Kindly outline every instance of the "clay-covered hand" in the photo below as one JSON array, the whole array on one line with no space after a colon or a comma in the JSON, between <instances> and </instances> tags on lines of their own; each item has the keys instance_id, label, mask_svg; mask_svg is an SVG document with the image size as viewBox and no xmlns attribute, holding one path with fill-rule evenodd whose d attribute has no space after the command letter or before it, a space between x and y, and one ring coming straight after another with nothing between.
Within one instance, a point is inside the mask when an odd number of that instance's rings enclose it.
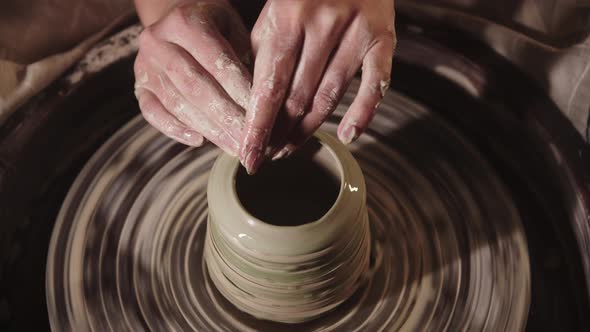
<instances>
[{"instance_id":1,"label":"clay-covered hand","mask_svg":"<svg viewBox=\"0 0 590 332\"><path fill-rule=\"evenodd\" d=\"M217 0L184 1L166 10L162 16L158 16L152 11L155 2L136 0L138 11L146 27L139 39L139 51L134 66L136 81L135 92L143 115L148 122L167 136L187 145L198 146L203 143L203 136L230 154L237 155L244 123L245 107L250 94L251 75L244 63L248 62L250 51L249 35L239 16L227 1Z\"/></svg>"},{"instance_id":2,"label":"clay-covered hand","mask_svg":"<svg viewBox=\"0 0 590 332\"><path fill-rule=\"evenodd\" d=\"M345 144L353 141L366 129L379 103L388 87L393 53L396 43L394 27L394 0L268 0L252 31L251 39L255 60L252 89L240 151L240 159L249 172L255 172L267 157L281 158L289 154L311 136L315 131L334 110L353 77L362 65L362 80L359 92L338 128L338 136Z\"/></svg>"}]
</instances>

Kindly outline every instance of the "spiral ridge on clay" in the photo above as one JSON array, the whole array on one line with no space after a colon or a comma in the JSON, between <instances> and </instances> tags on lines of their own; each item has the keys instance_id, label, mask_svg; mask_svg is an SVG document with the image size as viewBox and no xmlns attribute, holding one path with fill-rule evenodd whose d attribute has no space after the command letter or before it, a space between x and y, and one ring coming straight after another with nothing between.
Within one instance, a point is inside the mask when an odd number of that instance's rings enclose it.
<instances>
[{"instance_id":1,"label":"spiral ridge on clay","mask_svg":"<svg viewBox=\"0 0 590 332\"><path fill-rule=\"evenodd\" d=\"M298 323L318 317L342 303L358 289L369 266L369 233L364 219L360 224L365 224L354 233L361 235L354 237L347 246L335 246L317 258L309 261L302 260L298 265L277 263L270 254L267 262L255 261L246 255L239 253L229 247L228 241L221 236L210 221L204 252L210 276L217 288L226 298L240 309L258 318L290 323ZM240 260L240 264L231 263L232 260Z\"/></svg>"}]
</instances>

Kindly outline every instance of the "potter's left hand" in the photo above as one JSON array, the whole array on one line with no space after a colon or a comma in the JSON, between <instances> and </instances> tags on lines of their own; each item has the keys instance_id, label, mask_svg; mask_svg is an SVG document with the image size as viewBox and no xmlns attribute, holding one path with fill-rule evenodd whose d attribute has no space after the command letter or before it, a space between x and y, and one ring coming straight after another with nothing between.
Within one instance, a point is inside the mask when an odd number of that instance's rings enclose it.
<instances>
[{"instance_id":1,"label":"potter's left hand","mask_svg":"<svg viewBox=\"0 0 590 332\"><path fill-rule=\"evenodd\" d=\"M249 172L255 172L266 157L283 158L306 141L334 110L353 77L362 65L362 82L357 96L339 125L338 136L345 143L351 143L366 129L379 103L388 87L393 53L396 43L394 27L394 0L268 0L254 27L251 37L255 60L252 91L240 150L240 159Z\"/></svg>"}]
</instances>

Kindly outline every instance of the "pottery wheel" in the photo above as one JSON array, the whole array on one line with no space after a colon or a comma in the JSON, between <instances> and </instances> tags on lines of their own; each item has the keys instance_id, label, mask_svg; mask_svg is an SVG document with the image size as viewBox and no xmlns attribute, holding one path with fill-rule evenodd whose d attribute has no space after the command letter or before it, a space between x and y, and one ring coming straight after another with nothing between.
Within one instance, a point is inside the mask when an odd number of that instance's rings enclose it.
<instances>
[{"instance_id":1,"label":"pottery wheel","mask_svg":"<svg viewBox=\"0 0 590 332\"><path fill-rule=\"evenodd\" d=\"M530 298L530 274L526 241L520 219L509 195L492 168L454 129L421 106L391 91L384 100L369 131L350 147L364 172L368 194L367 199L373 240L370 279L350 299L325 316L303 324L284 324L259 320L241 312L223 298L211 283L202 259L207 216L206 187L209 170L220 151L210 144L197 148L190 148L174 142L160 134L137 116L101 147L79 175L61 209L52 238L47 267L47 297L52 328L56 331L139 331L143 330L162 331L332 331L376 330L439 331L521 331L526 323ZM359 81L352 85L332 119L321 129L334 133L338 122L352 101Z\"/></svg>"}]
</instances>

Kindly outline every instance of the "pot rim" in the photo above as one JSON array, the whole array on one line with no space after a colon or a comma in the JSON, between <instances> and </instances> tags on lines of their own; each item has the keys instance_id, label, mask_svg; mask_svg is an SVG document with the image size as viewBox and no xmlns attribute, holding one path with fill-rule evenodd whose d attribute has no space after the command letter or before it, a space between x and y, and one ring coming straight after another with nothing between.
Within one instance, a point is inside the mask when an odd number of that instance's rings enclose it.
<instances>
[{"instance_id":1,"label":"pot rim","mask_svg":"<svg viewBox=\"0 0 590 332\"><path fill-rule=\"evenodd\" d=\"M271 254L275 256L288 255L304 255L316 252L321 249L329 249L335 242L344 241L348 238L349 233L357 228L352 226L358 222L366 208L366 187L361 168L346 147L331 135L318 131L314 136L335 162L340 176L340 189L337 197L328 211L319 219L296 226L281 226L268 223L255 217L245 209L238 197L235 187L235 178L240 165L238 158L223 154L216 162L211 171L207 192L209 207L209 214L210 220L214 220L219 230L224 233L226 237L234 238L234 244L249 251L255 251L260 255ZM305 245L295 243L303 241ZM221 219L227 220L223 222L217 222ZM232 176L222 176L228 173Z\"/></svg>"},{"instance_id":2,"label":"pot rim","mask_svg":"<svg viewBox=\"0 0 590 332\"><path fill-rule=\"evenodd\" d=\"M271 229L280 230L287 228L292 229L300 229L314 227L323 222L334 214L337 207L341 207L343 203L344 177L344 168L341 159L340 161L333 148L320 138L320 137L328 135L321 133L323 134L315 135L311 139L316 139L327 151L331 158L332 163L336 165L337 170L337 174L339 181L339 190L336 199L332 202L330 207L324 215L318 219L310 221L305 221L304 223L297 225L285 226L275 225L264 221L251 214L244 206L238 196L236 188L236 176L240 166L240 162L236 162L231 176L233 180L234 184L231 191L231 200L235 200L237 205L240 207L240 212L246 215L244 216L257 227L267 227ZM331 168L329 168L331 173Z\"/></svg>"}]
</instances>

